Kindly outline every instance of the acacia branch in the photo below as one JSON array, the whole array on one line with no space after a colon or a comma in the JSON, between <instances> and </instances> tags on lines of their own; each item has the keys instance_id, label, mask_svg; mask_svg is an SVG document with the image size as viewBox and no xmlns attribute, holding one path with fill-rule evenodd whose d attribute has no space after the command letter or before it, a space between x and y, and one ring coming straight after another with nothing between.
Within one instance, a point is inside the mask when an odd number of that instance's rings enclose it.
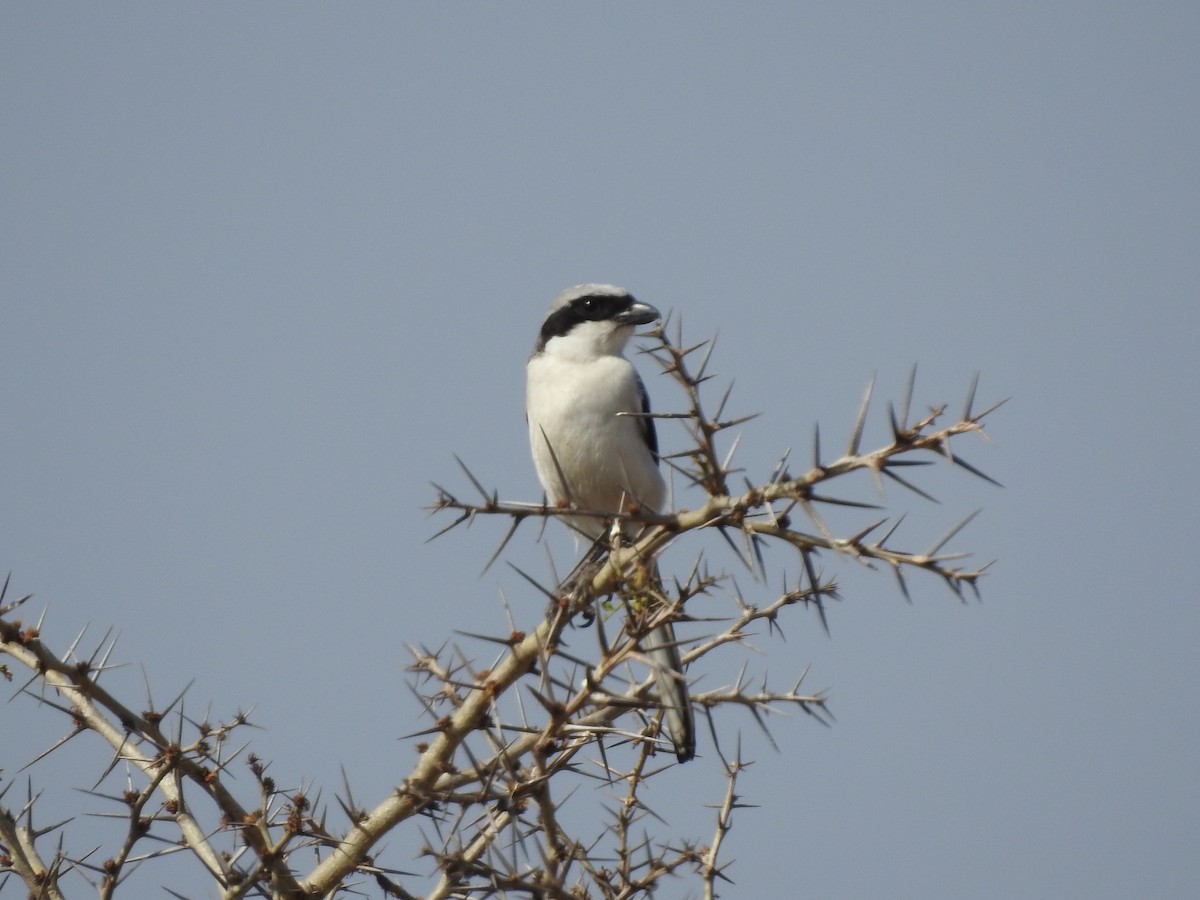
<instances>
[{"instance_id":1,"label":"acacia branch","mask_svg":"<svg viewBox=\"0 0 1200 900\"><path fill-rule=\"evenodd\" d=\"M610 529L561 582L547 587L521 573L548 600L546 615L529 631L511 625L503 636L467 635L500 646L496 662L485 670L450 644L433 651L413 648L410 687L429 721L413 767L394 790L367 809L355 803L348 786L338 800L349 824L339 832L300 790L285 796L256 756L246 758L260 795L256 804L241 805L224 785L228 767L245 749L228 752L227 739L247 721L242 714L223 726L189 723L199 735L185 742L182 708L173 738L162 731L163 711L136 713L98 684L113 648L106 638L91 659L76 654L81 635L63 655L47 650L37 632L7 618L23 601L4 605L0 586L0 648L65 700L55 705L43 690L38 702L70 716L73 729L42 757L85 730L100 734L114 752L102 779L121 761L140 773L146 784L103 799L122 804L126 833L114 856L98 867L59 851L45 863L34 845L51 829L33 829L31 800L19 814L0 805L0 867L53 899L63 870L99 870L101 897L112 897L135 865L178 848L134 856L135 847L166 814L228 900L245 896L323 898L342 893L355 872L368 876L389 897L503 896L628 898L649 895L667 876L691 871L711 898L730 867L721 858L741 801L735 789L743 763L740 733L734 758L725 757L715 722L736 709L756 722L773 746L769 717L796 710L829 725L825 693L801 691L803 672L789 689L776 689L743 666L722 687L692 692L692 703L707 715L727 780L710 847L651 840L642 823L654 815L643 786L666 768L659 701L642 642L653 629L668 623L687 623L696 634L678 642L681 659L695 671L722 647L750 653L758 631L775 632L792 606L813 606L825 624L825 600L838 597L838 583L817 568L818 554L894 572L906 596L905 571L925 571L944 581L960 596L977 585L988 566L971 567L945 548L974 516L968 516L920 552L891 546L901 519L873 521L852 534L834 532L821 515L830 505L873 510L876 505L835 497L830 486L862 472L881 488L887 480L929 498L909 472L932 461L945 461L981 479L993 480L951 450L968 433L984 437L984 420L996 407L974 413L975 382L959 419L944 424L945 406L911 422L913 378L898 409L889 407L890 440L869 451L861 450L873 384L858 411L845 454L824 460L816 431L812 465L798 476L789 471L787 453L765 478L732 487L737 440L727 443L727 431L753 417L726 414L732 391L726 390L710 413L701 389L711 378L711 342L686 347L659 329L649 352L683 391L682 411L656 416L683 421L691 444L665 459L702 492L694 507L661 514L638 509L618 518L640 527ZM702 555L686 576L664 584L657 572L663 550L701 530L716 531L757 577L766 574L764 546L787 546L798 555L798 572L769 603L750 602L727 576L709 575ZM613 519L609 512L503 501L459 462L480 500L464 501L440 487L433 509L455 515L439 535L484 516L509 520L494 561L526 522L566 516ZM438 839L424 847L434 869L424 891L405 887L409 874L382 867L371 857L386 837L419 815L437 830ZM589 832L568 826L577 783L620 789L605 804L610 819ZM207 833L187 801L204 798L221 816L220 828ZM595 648L568 648L567 627L591 624ZM733 604L726 614L711 616L712 600L697 601L720 588ZM232 854L217 851L214 835L233 835L241 846ZM316 854L306 873L298 863L301 847ZM149 804L161 796L161 813Z\"/></svg>"}]
</instances>

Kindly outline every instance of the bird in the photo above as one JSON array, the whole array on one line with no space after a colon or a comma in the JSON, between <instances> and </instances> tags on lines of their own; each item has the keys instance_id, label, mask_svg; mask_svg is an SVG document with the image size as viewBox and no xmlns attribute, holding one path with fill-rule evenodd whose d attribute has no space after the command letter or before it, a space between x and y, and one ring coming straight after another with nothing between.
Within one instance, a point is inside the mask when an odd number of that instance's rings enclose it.
<instances>
[{"instance_id":1,"label":"bird","mask_svg":"<svg viewBox=\"0 0 1200 900\"><path fill-rule=\"evenodd\" d=\"M645 385L624 351L636 327L661 319L658 309L635 299L629 292L612 284L586 283L562 291L550 305L527 363L526 410L534 466L549 502L557 506L617 515L639 510L660 512L666 499L666 484L660 471L657 435ZM696 745L694 719L672 623L664 622L642 638L642 648L652 667L669 738L680 763L694 758ZM600 516L563 515L566 525L595 542L607 533L607 521ZM622 524L622 537L633 540L642 526L627 520Z\"/></svg>"}]
</instances>

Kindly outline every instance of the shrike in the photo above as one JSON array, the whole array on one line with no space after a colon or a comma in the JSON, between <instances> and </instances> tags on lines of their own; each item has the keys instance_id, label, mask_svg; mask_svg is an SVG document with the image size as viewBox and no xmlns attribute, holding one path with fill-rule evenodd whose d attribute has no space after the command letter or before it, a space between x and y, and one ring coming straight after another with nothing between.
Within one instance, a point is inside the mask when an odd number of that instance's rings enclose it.
<instances>
[{"instance_id":1,"label":"shrike","mask_svg":"<svg viewBox=\"0 0 1200 900\"><path fill-rule=\"evenodd\" d=\"M631 414L649 413L648 395L638 373L623 353L635 327L661 318L656 308L634 299L626 290L607 284L583 284L562 292L551 305L527 365L526 409L534 464L550 503L617 515L638 508L661 511L667 488L658 467L657 437L653 419ZM668 731L680 763L690 760L695 754L694 722L673 627L668 621L643 638L643 649L652 665ZM591 516L565 516L567 524L594 541L606 532L605 519ZM623 536L633 539L641 527L626 522Z\"/></svg>"}]
</instances>

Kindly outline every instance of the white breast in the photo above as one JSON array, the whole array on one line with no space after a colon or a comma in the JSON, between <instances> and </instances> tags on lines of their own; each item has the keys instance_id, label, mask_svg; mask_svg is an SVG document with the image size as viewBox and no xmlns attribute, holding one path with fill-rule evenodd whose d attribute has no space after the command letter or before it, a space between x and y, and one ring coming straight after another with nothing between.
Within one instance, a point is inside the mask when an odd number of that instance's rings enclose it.
<instances>
[{"instance_id":1,"label":"white breast","mask_svg":"<svg viewBox=\"0 0 1200 900\"><path fill-rule=\"evenodd\" d=\"M665 499L665 484L652 455L643 438L639 419L617 413L642 411L636 373L629 361L617 355L581 360L540 353L528 362L527 411L533 456L540 479L551 503L571 502L579 508L617 513L635 504L658 512ZM571 522L586 534L596 537L604 530L602 520L583 518Z\"/></svg>"}]
</instances>

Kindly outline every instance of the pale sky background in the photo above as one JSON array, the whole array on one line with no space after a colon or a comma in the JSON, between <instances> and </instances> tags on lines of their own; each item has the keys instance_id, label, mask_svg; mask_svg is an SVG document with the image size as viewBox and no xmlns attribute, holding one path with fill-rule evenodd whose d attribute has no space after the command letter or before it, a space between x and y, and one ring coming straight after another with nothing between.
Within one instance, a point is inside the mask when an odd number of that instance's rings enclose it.
<instances>
[{"instance_id":1,"label":"pale sky background","mask_svg":"<svg viewBox=\"0 0 1200 900\"><path fill-rule=\"evenodd\" d=\"M894 898L1189 897L1200 882L1200 753L1196 334L1200 267L1200 5L1095 3L865 4L5 4L0 10L0 563L54 645L115 628L125 669L110 681L139 703L143 668L161 704L189 684L188 712L219 717L254 706L254 747L279 781L338 790L344 765L359 802L374 806L416 757L403 735L426 726L405 684L406 642L439 646L455 628L506 633L500 591L529 626L543 604L506 565L478 574L504 529L496 520L424 544L444 520L426 518L432 480L470 494L453 452L507 499L538 499L523 423L523 364L551 296L580 280L612 281L683 317L690 338L720 334L715 363L738 411L764 413L746 428L738 459L760 480L787 446L805 460L816 421L830 449L844 445L865 382L878 372L880 400L897 399L915 361L920 405L960 400L978 369L981 403L1013 397L988 424L995 446L965 441L962 455L1006 484L1000 490L956 471L924 475L940 506L891 490L895 511L912 510L899 541L919 550L970 510L984 511L952 547L996 559L980 603L961 604L933 579L913 578L908 606L887 573L860 573L830 558L846 599L830 608L831 637L800 609L751 664L782 684L810 663L809 687L830 689L833 728L799 717L775 721L776 753L744 716L720 722L756 762L739 785L745 802L728 845L732 897ZM708 842L723 782L710 737L702 733L699 758L652 787L672 835ZM47 811L107 811L84 795L108 754L82 741L34 770ZM19 697L0 706L2 780L63 731L63 719ZM132 896L165 896L160 886L211 897L195 870L141 870ZM545 552L527 531L505 558L545 575ZM728 683L737 665L713 660L692 670L702 688ZM671 409L679 395L642 360L656 408ZM94 820L68 825L68 844L85 850ZM697 896L697 880L666 883L659 898ZM764 603L778 591L740 575L743 591ZM422 872L427 864L396 848L387 863ZM681 446L681 433L662 425L665 449ZM882 403L867 438L883 437Z\"/></svg>"}]
</instances>

